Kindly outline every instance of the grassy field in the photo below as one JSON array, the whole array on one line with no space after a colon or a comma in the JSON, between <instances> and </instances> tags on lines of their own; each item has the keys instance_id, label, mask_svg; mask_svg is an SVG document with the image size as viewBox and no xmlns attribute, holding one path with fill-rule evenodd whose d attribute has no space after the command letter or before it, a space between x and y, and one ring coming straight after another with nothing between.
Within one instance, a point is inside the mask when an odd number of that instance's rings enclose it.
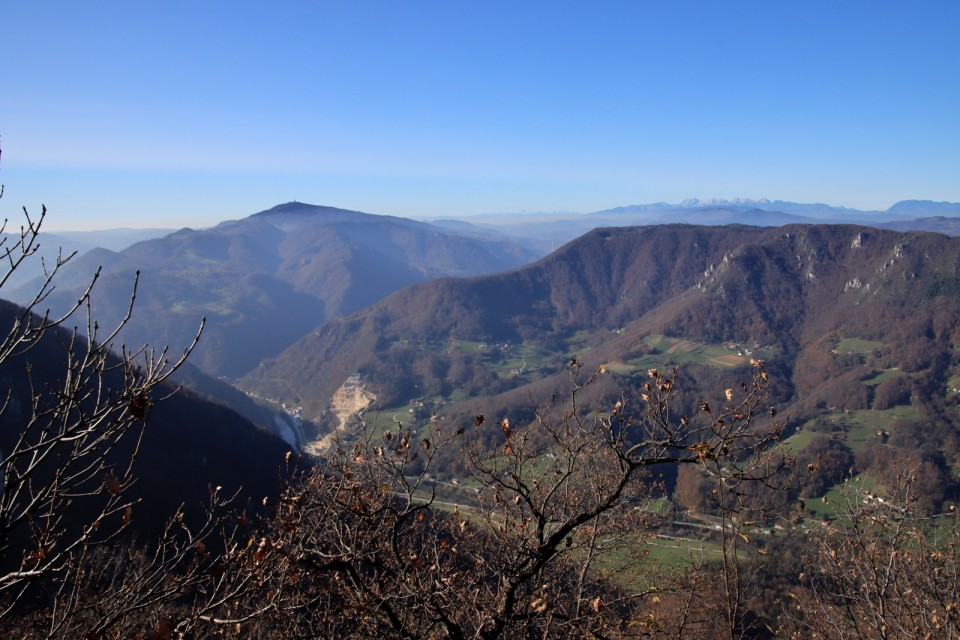
<instances>
[{"instance_id":1,"label":"grassy field","mask_svg":"<svg viewBox=\"0 0 960 640\"><path fill-rule=\"evenodd\" d=\"M950 378L947 382L947 388L949 393L954 389L960 389L960 375L957 375Z\"/></svg>"},{"instance_id":2,"label":"grassy field","mask_svg":"<svg viewBox=\"0 0 960 640\"><path fill-rule=\"evenodd\" d=\"M458 388L453 390L448 397L448 401L451 403L455 403L464 402L473 398L467 392L463 390Z\"/></svg>"},{"instance_id":3,"label":"grassy field","mask_svg":"<svg viewBox=\"0 0 960 640\"><path fill-rule=\"evenodd\" d=\"M898 369L900 368L889 368L881 372L873 378L864 381L864 384L868 386L876 386L887 380L896 378L907 375Z\"/></svg>"},{"instance_id":4,"label":"grassy field","mask_svg":"<svg viewBox=\"0 0 960 640\"><path fill-rule=\"evenodd\" d=\"M403 431L410 429L418 442L424 438L431 436L433 426L428 417L416 421L413 414L409 410L411 405L405 404L399 406L366 411L363 418L369 431L375 439L381 438L384 431L389 430L396 436L400 431L397 425L398 420L403 426Z\"/></svg>"},{"instance_id":5,"label":"grassy field","mask_svg":"<svg viewBox=\"0 0 960 640\"><path fill-rule=\"evenodd\" d=\"M594 331L582 330L570 336L566 341L566 350L570 353L578 353L588 349L588 345L591 339L594 335Z\"/></svg>"},{"instance_id":6,"label":"grassy field","mask_svg":"<svg viewBox=\"0 0 960 640\"><path fill-rule=\"evenodd\" d=\"M545 368L553 370L558 358L557 354L545 350L534 344L522 344L512 349L499 364L491 366L492 370L501 378L511 376L529 376Z\"/></svg>"},{"instance_id":7,"label":"grassy field","mask_svg":"<svg viewBox=\"0 0 960 640\"><path fill-rule=\"evenodd\" d=\"M448 349L455 349L460 351L476 353L486 353L491 349L491 345L485 342L456 339L449 344Z\"/></svg>"},{"instance_id":8,"label":"grassy field","mask_svg":"<svg viewBox=\"0 0 960 640\"><path fill-rule=\"evenodd\" d=\"M795 454L803 450L818 434L810 428L813 424L815 420L809 420L794 434L782 442L789 454Z\"/></svg>"},{"instance_id":9,"label":"grassy field","mask_svg":"<svg viewBox=\"0 0 960 640\"><path fill-rule=\"evenodd\" d=\"M884 343L876 341L867 340L856 338L846 338L838 341L835 347L837 352L852 353L862 355L870 355L875 351L883 347Z\"/></svg>"},{"instance_id":10,"label":"grassy field","mask_svg":"<svg viewBox=\"0 0 960 640\"><path fill-rule=\"evenodd\" d=\"M862 475L834 487L824 495L825 501L821 498L811 499L806 501L808 511L819 517L835 518L839 509L846 503L846 496L852 496L858 492L865 491L876 494L880 485L870 476Z\"/></svg>"},{"instance_id":11,"label":"grassy field","mask_svg":"<svg viewBox=\"0 0 960 640\"><path fill-rule=\"evenodd\" d=\"M546 368L552 372L560 358L558 354L544 349L534 343L526 343L513 346L503 351L499 345L469 340L456 339L445 344L444 350L448 352L455 350L479 355L487 368L501 378L521 376L531 378ZM499 354L499 358L493 358L494 353ZM429 345L420 348L430 349Z\"/></svg>"},{"instance_id":12,"label":"grassy field","mask_svg":"<svg viewBox=\"0 0 960 640\"><path fill-rule=\"evenodd\" d=\"M608 370L619 375L631 375L652 368L686 363L703 364L716 367L729 368L740 366L749 361L749 357L720 345L710 344L660 335L650 335L643 340L651 352L640 357L624 362L607 363ZM519 377L533 379L545 372L554 373L566 356L543 348L535 344L526 343L503 349L498 345L471 340L455 339L444 344L434 343L419 345L422 350L460 351L479 355L487 368L501 378ZM572 345L578 340L571 340L567 348L573 352L578 350ZM767 355L762 349L758 357ZM465 398L451 399L459 402Z\"/></svg>"},{"instance_id":13,"label":"grassy field","mask_svg":"<svg viewBox=\"0 0 960 640\"><path fill-rule=\"evenodd\" d=\"M618 362L608 363L607 367L611 372L622 375L628 375L639 372L645 373L649 368L660 368L675 364L693 363L725 368L732 368L748 362L749 357L737 355L736 351L725 348L719 345L709 344L678 338L673 338L660 335L653 335L645 338L645 342L652 351L638 358L632 359L627 362Z\"/></svg>"},{"instance_id":14,"label":"grassy field","mask_svg":"<svg viewBox=\"0 0 960 640\"><path fill-rule=\"evenodd\" d=\"M916 419L917 415L916 411L912 406L902 405L886 410L865 410L846 413L832 413L822 417L839 428L833 432L824 434L844 443L852 452L859 453L869 442L877 439L876 430L889 431L897 427L898 421ZM801 451L818 434L809 428L814 423L811 419L798 432L783 442L789 451L795 453Z\"/></svg>"},{"instance_id":15,"label":"grassy field","mask_svg":"<svg viewBox=\"0 0 960 640\"><path fill-rule=\"evenodd\" d=\"M891 409L882 411L872 410L858 411L842 415L843 421L848 427L845 440L846 445L855 453L859 453L869 441L876 438L875 430L889 431L897 427L898 420L914 420L917 416L916 410L910 406L898 406Z\"/></svg>"},{"instance_id":16,"label":"grassy field","mask_svg":"<svg viewBox=\"0 0 960 640\"><path fill-rule=\"evenodd\" d=\"M658 565L666 567L687 566L693 562L703 560L714 560L722 557L722 549L718 543L702 540L679 538L649 537L644 540L643 544L649 552L649 558Z\"/></svg>"},{"instance_id":17,"label":"grassy field","mask_svg":"<svg viewBox=\"0 0 960 640\"><path fill-rule=\"evenodd\" d=\"M381 432L386 429L392 429L396 432L396 422L399 421L406 426L412 426L412 415L408 412L409 406L405 404L400 406L379 408L375 410L369 410L364 413L364 418L369 429L377 432Z\"/></svg>"}]
</instances>

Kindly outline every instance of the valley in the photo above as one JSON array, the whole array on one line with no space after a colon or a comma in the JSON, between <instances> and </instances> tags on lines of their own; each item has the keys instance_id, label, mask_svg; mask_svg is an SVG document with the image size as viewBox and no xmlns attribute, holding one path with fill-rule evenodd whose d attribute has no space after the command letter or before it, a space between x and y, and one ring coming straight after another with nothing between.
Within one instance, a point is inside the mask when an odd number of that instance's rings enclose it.
<instances>
[{"instance_id":1,"label":"valley","mask_svg":"<svg viewBox=\"0 0 960 640\"><path fill-rule=\"evenodd\" d=\"M692 416L698 402L740 385L753 360L764 360L771 373L770 401L784 421L785 449L800 460L824 460L816 481L785 495L784 507L830 494L854 472L888 485L897 465L921 465L940 486L931 503L955 499L960 458L957 403L945 392L958 361L958 298L940 293L959 281L957 240L921 233L906 235L851 226L795 226L779 228L668 226L596 230L534 264L506 273L417 284L351 316L326 323L240 380L241 388L299 406L318 437L336 432L349 444L364 425L374 435L406 428L426 439L438 424L466 425L479 413L493 417L471 434L484 447L495 448L502 439L496 429L502 418L521 425L570 390L567 368L572 358L607 372L587 404L610 407L618 397L635 411L643 407L641 388L649 370L676 371L687 386L673 411ZM446 453L435 461L424 486L453 504L476 505L478 488L460 459ZM344 432L344 411L330 405L339 380L360 380L376 400L351 417L353 428ZM661 479L681 522L685 511L711 512L702 499L677 498L678 484L692 481L667 472ZM801 526L824 515L812 510L798 520Z\"/></svg>"},{"instance_id":2,"label":"valley","mask_svg":"<svg viewBox=\"0 0 960 640\"><path fill-rule=\"evenodd\" d=\"M7 2L0 17L0 431L0 640L960 640L960 45L960 2L467 2L81 3Z\"/></svg>"},{"instance_id":3,"label":"valley","mask_svg":"<svg viewBox=\"0 0 960 640\"><path fill-rule=\"evenodd\" d=\"M284 475L313 467L334 478L359 464L380 499L407 505L491 534L506 526L525 532L540 506L524 502L560 477L564 492L577 492L616 469L616 450L590 443L590 424L667 463L646 469L592 543L591 573L624 590L645 589L654 574L673 581L691 566L715 567L724 562L753 563L763 555L783 564L801 541L845 525L851 503L885 504L907 472L919 491L914 506L922 517L941 518L960 498L960 240L925 232L904 233L850 225L794 225L779 227L670 225L598 228L537 259L511 243L473 244L401 221L297 204L287 205L203 232L181 231L107 256L104 293L91 309L121 313L122 273L132 261L145 257L144 286L137 291L138 321L123 327L123 341L154 333L177 343L193 319L205 314L210 322L191 362L176 373L183 398L199 403L178 409L178 442L146 439L136 496L159 508L175 495L163 490L163 460L175 460L196 479L215 466L219 485L266 506L278 498ZM721 489L755 459L785 454L775 489L743 485L731 507ZM505 254L486 260L495 250L524 256L509 270L498 269ZM153 515L137 521L141 531L156 531L161 522ZM406 251L403 264L368 253ZM78 294L68 285L49 299L55 304ZM742 438L762 442L730 454ZM544 511L543 536L555 526ZM217 414L211 425L195 422Z\"/></svg>"},{"instance_id":4,"label":"valley","mask_svg":"<svg viewBox=\"0 0 960 640\"><path fill-rule=\"evenodd\" d=\"M943 473L955 475L960 459L956 436L941 441L917 425L935 419L939 431L956 431L957 329L957 242L941 235L840 225L770 227L671 225L597 228L539 260L522 241L463 224L436 227L413 221L292 202L203 232L186 230L138 243L114 255L92 252L87 260L108 258L94 310L108 320L120 313L125 287L118 287L127 265L144 264L136 314L122 337L154 336L176 345L194 318L208 316L204 338L191 361L222 381L187 380L311 455L322 456L334 439L353 440L361 423L381 432L398 423L426 437L436 419L459 424L482 412L521 422L532 418L535 406L566 394L568 365L573 358L608 372L590 403L620 398L638 408L643 405L638 389L650 369L677 370L689 387L678 410L690 412L697 398L737 385L754 359L766 362L772 374L771 400L785 417L786 446L794 455L810 457L828 445L845 450L849 468L874 466L890 452L912 457L932 455ZM443 459L433 474L454 495L461 491L449 482L470 483L457 459ZM665 215L676 208L598 214L593 218ZM49 301L70 300L70 276ZM225 381L240 387L254 403L240 403ZM714 203L698 203L697 216L715 215ZM496 446L496 434L483 432L484 446ZM668 498L677 478L665 477ZM87 262L75 266L79 283Z\"/></svg>"}]
</instances>

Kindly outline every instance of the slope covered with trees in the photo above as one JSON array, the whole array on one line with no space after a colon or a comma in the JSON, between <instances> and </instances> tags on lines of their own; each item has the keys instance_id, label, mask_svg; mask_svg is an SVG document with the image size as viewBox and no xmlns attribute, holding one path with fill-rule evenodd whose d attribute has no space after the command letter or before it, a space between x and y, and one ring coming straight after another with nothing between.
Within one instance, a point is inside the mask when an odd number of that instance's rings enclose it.
<instances>
[{"instance_id":1,"label":"slope covered with trees","mask_svg":"<svg viewBox=\"0 0 960 640\"><path fill-rule=\"evenodd\" d=\"M25 308L0 300L0 384L5 392L0 412L0 612L5 634L72 636L63 624L77 614L75 604L109 584L110 559L135 549L134 539L154 541L155 569L170 568L174 528L209 539L221 525L228 504L244 505L254 499L265 502L278 496L288 452L286 445L228 409L176 389L170 378L184 363L196 341L177 356L164 348L131 347L117 339L134 308L136 284L134 280L126 314L111 328L93 318L89 299L97 281L96 274L70 308L58 315L42 308L69 259L61 257L45 264L45 275ZM2 236L0 287L17 271L31 267L46 210L35 220L27 216L19 234ZM56 612L35 630L28 624L51 600L70 612L67 618ZM163 595L163 586L137 589L138 606ZM115 616L116 608L98 615L102 624ZM195 340L202 331L202 320L195 330ZM183 549L173 555L184 561Z\"/></svg>"},{"instance_id":2,"label":"slope covered with trees","mask_svg":"<svg viewBox=\"0 0 960 640\"><path fill-rule=\"evenodd\" d=\"M126 311L131 274L141 271L138 312L125 327L123 337L132 342L156 341L181 347L188 345L197 320L207 316L206 336L194 353L191 362L211 375L237 377L255 367L262 358L278 353L321 321L354 312L407 285L445 275L467 276L513 268L536 257L514 242L501 239L473 238L411 220L291 202L248 217L202 230L184 229L164 237L138 243L118 253L100 249L80 256L47 301L55 309L67 308L86 284L85 275L103 267L94 306L96 315L104 324L118 321ZM34 291L36 281L24 286L12 299L23 303Z\"/></svg>"},{"instance_id":3,"label":"slope covered with trees","mask_svg":"<svg viewBox=\"0 0 960 640\"><path fill-rule=\"evenodd\" d=\"M335 388L351 373L372 372L400 366L409 382L423 385L432 370L457 370L461 379L491 366L493 344L534 345L553 355L554 372L572 353L591 353L610 361L627 360L650 349L644 337L661 334L707 343L735 342L751 349L762 344L795 383L797 399L824 391L808 371L816 365L823 381L865 365L916 371L934 367L933 374L945 379L957 330L955 315L959 285L957 240L934 234L905 234L848 226L806 226L778 228L668 226L595 230L537 263L508 273L469 279L440 280L408 288L353 316L322 325L282 355L267 361L243 381L247 388L305 407L308 417L318 417ZM847 337L878 343L876 353L854 353L848 358L835 345ZM448 348L452 340L489 346L486 354ZM493 390L480 387L473 396Z\"/></svg>"},{"instance_id":4,"label":"slope covered with trees","mask_svg":"<svg viewBox=\"0 0 960 640\"><path fill-rule=\"evenodd\" d=\"M931 510L955 494L954 470L960 462L960 424L956 407L960 333L960 241L939 234L891 232L846 225L789 226L777 229L675 226L596 230L535 264L511 272L469 279L448 279L412 286L355 315L321 325L280 356L266 361L241 382L256 393L300 408L317 435L333 427L328 410L331 396L346 379L357 374L377 400L381 419L423 424L433 413L459 423L482 411L522 421L532 419L532 407L564 391L564 367L573 356L594 366L606 365L616 376L595 386L598 397L640 400L646 368L680 365L692 394L678 400L689 411L696 407L694 398L731 385L753 357L764 359L775 382L770 392L786 418L793 452L812 460L820 456L829 463L804 495L820 496L855 470L868 473L883 483L892 483L897 460L926 469L926 482L941 488L931 494ZM453 478L460 472L453 457L439 466ZM488 446L496 447L500 435L492 428L487 434Z\"/></svg>"}]
</instances>

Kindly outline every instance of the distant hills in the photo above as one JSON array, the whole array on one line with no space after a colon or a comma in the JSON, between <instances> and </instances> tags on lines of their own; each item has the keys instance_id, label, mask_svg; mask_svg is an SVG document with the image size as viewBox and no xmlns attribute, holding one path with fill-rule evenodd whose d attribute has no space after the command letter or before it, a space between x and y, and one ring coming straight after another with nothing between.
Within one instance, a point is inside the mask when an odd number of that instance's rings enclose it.
<instances>
[{"instance_id":1,"label":"distant hills","mask_svg":"<svg viewBox=\"0 0 960 640\"><path fill-rule=\"evenodd\" d=\"M43 235L46 244L54 245L58 244L66 249L75 250L81 253L97 248L102 248L114 251L121 251L134 243L161 237L172 233L176 229L166 228L112 228L112 229L81 231L61 231Z\"/></svg>"},{"instance_id":2,"label":"distant hills","mask_svg":"<svg viewBox=\"0 0 960 640\"><path fill-rule=\"evenodd\" d=\"M710 225L746 224L757 226L780 226L786 224L857 224L902 230L926 230L955 235L956 229L953 218L960 216L960 204L955 203L912 200L897 203L885 211L865 211L819 203L800 203L778 200L740 198L730 199L701 199L693 198L677 203L662 202L621 206L584 214L564 213L482 215L461 219L473 224L531 242L545 254L595 228L679 223Z\"/></svg>"},{"instance_id":3,"label":"distant hills","mask_svg":"<svg viewBox=\"0 0 960 640\"><path fill-rule=\"evenodd\" d=\"M960 215L960 203L942 202L936 202L928 200L904 200L896 203L887 209L886 213L896 216L913 216L922 217L945 216L955 217Z\"/></svg>"},{"instance_id":4,"label":"distant hills","mask_svg":"<svg viewBox=\"0 0 960 640\"><path fill-rule=\"evenodd\" d=\"M64 258L74 253L78 255L102 248L119 251L137 242L166 235L173 229L135 229L118 228L94 231L41 232L36 248L35 265L41 257L48 266L53 266L58 258ZM5 285L5 293L25 285L36 277L36 273L23 269L12 273ZM5 233L0 235L4 247L11 246L19 240L19 234ZM8 224L6 231L10 232L14 230Z\"/></svg>"},{"instance_id":5,"label":"distant hills","mask_svg":"<svg viewBox=\"0 0 960 640\"><path fill-rule=\"evenodd\" d=\"M119 252L97 249L78 256L47 301L56 309L72 302L98 267L104 268L95 292L95 316L103 326L115 323L127 312L134 272L141 271L137 310L123 337L130 343L168 344L181 348L188 343L202 316L208 317L207 331L191 362L214 376L238 377L256 366L263 358L277 353L322 321L356 311L409 284L445 276L466 276L508 269L528 262L537 255L509 238L480 237L413 220L289 202L237 221L225 222L206 230L184 229L165 236L139 242ZM30 282L14 293L13 300L23 300L34 293L36 282Z\"/></svg>"},{"instance_id":6,"label":"distant hills","mask_svg":"<svg viewBox=\"0 0 960 640\"><path fill-rule=\"evenodd\" d=\"M892 253L898 234L876 231L880 226L957 233L959 218L946 215L882 222L898 213L956 212L959 204L904 200L885 212L866 212L826 205L762 200L690 200L677 204L634 205L586 214L529 215L521 223L491 216L426 222L292 202L204 230L185 229L137 242L118 251L88 247L70 266L47 301L55 309L73 302L101 265L92 314L103 327L117 322L127 312L135 271L141 272L135 312L122 338L130 344L168 344L179 350L191 340L202 316L208 318L206 332L190 363L207 374L234 381L266 399L303 407L308 420L321 420L332 394L344 380L359 372L385 382L383 398L400 397L419 385L421 390L470 380L471 396L483 396L516 388L524 380L491 375L483 354L459 354L458 358L436 358L421 345L454 340L516 345L534 343L559 357L588 342L595 353L636 350L642 335L676 334L707 342L775 343L793 359L807 347L808 321L833 322L814 331L816 340L864 319L847 306L809 309L807 300L851 300L852 294L835 299L836 291L866 288L876 297L881 264L858 263L869 251L828 250L837 258L819 259L838 237L849 243L855 227L819 225L817 217L868 220L873 228L855 231ZM719 287L740 301L734 310L716 317L704 283L733 256L752 253L763 270ZM236 394L229 386L185 372L184 379L292 440L284 418ZM882 291L898 290L905 299L938 287L952 290L954 276L941 273L936 285L924 280L904 289L885 283ZM802 249L781 246L783 234L808 239ZM36 289L36 281L23 284L11 298L22 301ZM761 297L749 283L771 278L776 283ZM812 264L804 280L783 265ZM875 297L863 300L882 305L882 318L893 301ZM846 265L855 255L860 271ZM404 343L422 346L408 353ZM799 224L788 231L769 228Z\"/></svg>"}]
</instances>

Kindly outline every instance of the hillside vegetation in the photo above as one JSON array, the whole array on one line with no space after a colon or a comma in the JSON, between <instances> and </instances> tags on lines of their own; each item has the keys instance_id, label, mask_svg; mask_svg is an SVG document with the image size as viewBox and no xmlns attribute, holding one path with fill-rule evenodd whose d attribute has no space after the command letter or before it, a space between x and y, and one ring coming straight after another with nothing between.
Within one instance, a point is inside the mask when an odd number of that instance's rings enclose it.
<instances>
[{"instance_id":1,"label":"hillside vegetation","mask_svg":"<svg viewBox=\"0 0 960 640\"><path fill-rule=\"evenodd\" d=\"M955 513L960 446L956 388L960 326L960 244L942 235L877 231L855 226L795 226L775 229L672 226L596 230L533 265L494 275L416 283L353 315L323 323L243 377L248 398L186 366L179 375L205 393L227 399L257 421L277 418L251 398L284 405L287 436L316 458L296 474L297 456L223 406L165 386L148 396L102 386L123 425L150 425L142 440L113 445L83 475L82 493L57 495L64 507L19 523L2 552L8 616L0 630L53 637L292 637L611 637L845 637L862 628L868 637L934 637L960 629L960 615L948 592L956 587L954 555L960 529ZM8 359L0 371L10 390L1 449L21 452L6 462L4 479L15 479L32 446L16 439L26 406L72 379L70 334L53 329L30 349L31 360ZM124 356L97 381L154 371ZM68 393L48 396L84 423L84 405ZM299 218L279 214L271 228L298 230ZM210 249L182 255L203 265L217 263ZM251 250L246 259L266 273L270 255ZM71 437L53 435L69 469ZM895 581L896 589L872 590L880 573ZM184 247L200 239L185 232ZM76 546L57 547L72 535Z\"/></svg>"},{"instance_id":2,"label":"hillside vegetation","mask_svg":"<svg viewBox=\"0 0 960 640\"><path fill-rule=\"evenodd\" d=\"M277 354L322 321L352 313L407 285L443 276L466 276L497 271L521 265L537 257L517 243L499 238L477 238L406 219L289 202L240 220L225 222L206 230L183 229L167 236L137 243L118 253L99 248L77 258L48 301L55 309L64 308L74 301L98 267L103 267L94 302L95 315L105 324L116 323L126 311L132 275L139 270L141 277L136 314L124 330L124 338L131 343L155 342L185 347L200 317L208 318L205 337L193 355L192 363L212 375L236 378L255 367L262 358ZM11 296L14 301L25 301L35 290L37 282L30 282Z\"/></svg>"},{"instance_id":3,"label":"hillside vegetation","mask_svg":"<svg viewBox=\"0 0 960 640\"><path fill-rule=\"evenodd\" d=\"M597 385L598 398L615 399L620 393L637 403L646 369L679 366L692 391L704 396L734 385L751 359L765 360L773 378L772 397L786 419L797 453L809 457L837 446L835 478L857 469L881 469L897 456L928 462L932 475L946 483L935 502L951 497L960 457L956 397L944 394L949 378L956 376L960 335L960 241L936 234L892 232L847 225L790 226L777 228L669 226L595 230L538 262L511 272L468 279L445 279L411 286L354 315L323 324L278 356L267 360L241 381L246 389L298 408L317 438L330 430L329 399L345 380L357 374L376 399L378 419L424 424L432 414L463 422L478 412L529 420L532 408L565 391L565 367L573 356L593 366L605 364L614 376ZM492 447L498 435L492 430L487 436ZM456 478L456 461L445 472Z\"/></svg>"}]
</instances>

